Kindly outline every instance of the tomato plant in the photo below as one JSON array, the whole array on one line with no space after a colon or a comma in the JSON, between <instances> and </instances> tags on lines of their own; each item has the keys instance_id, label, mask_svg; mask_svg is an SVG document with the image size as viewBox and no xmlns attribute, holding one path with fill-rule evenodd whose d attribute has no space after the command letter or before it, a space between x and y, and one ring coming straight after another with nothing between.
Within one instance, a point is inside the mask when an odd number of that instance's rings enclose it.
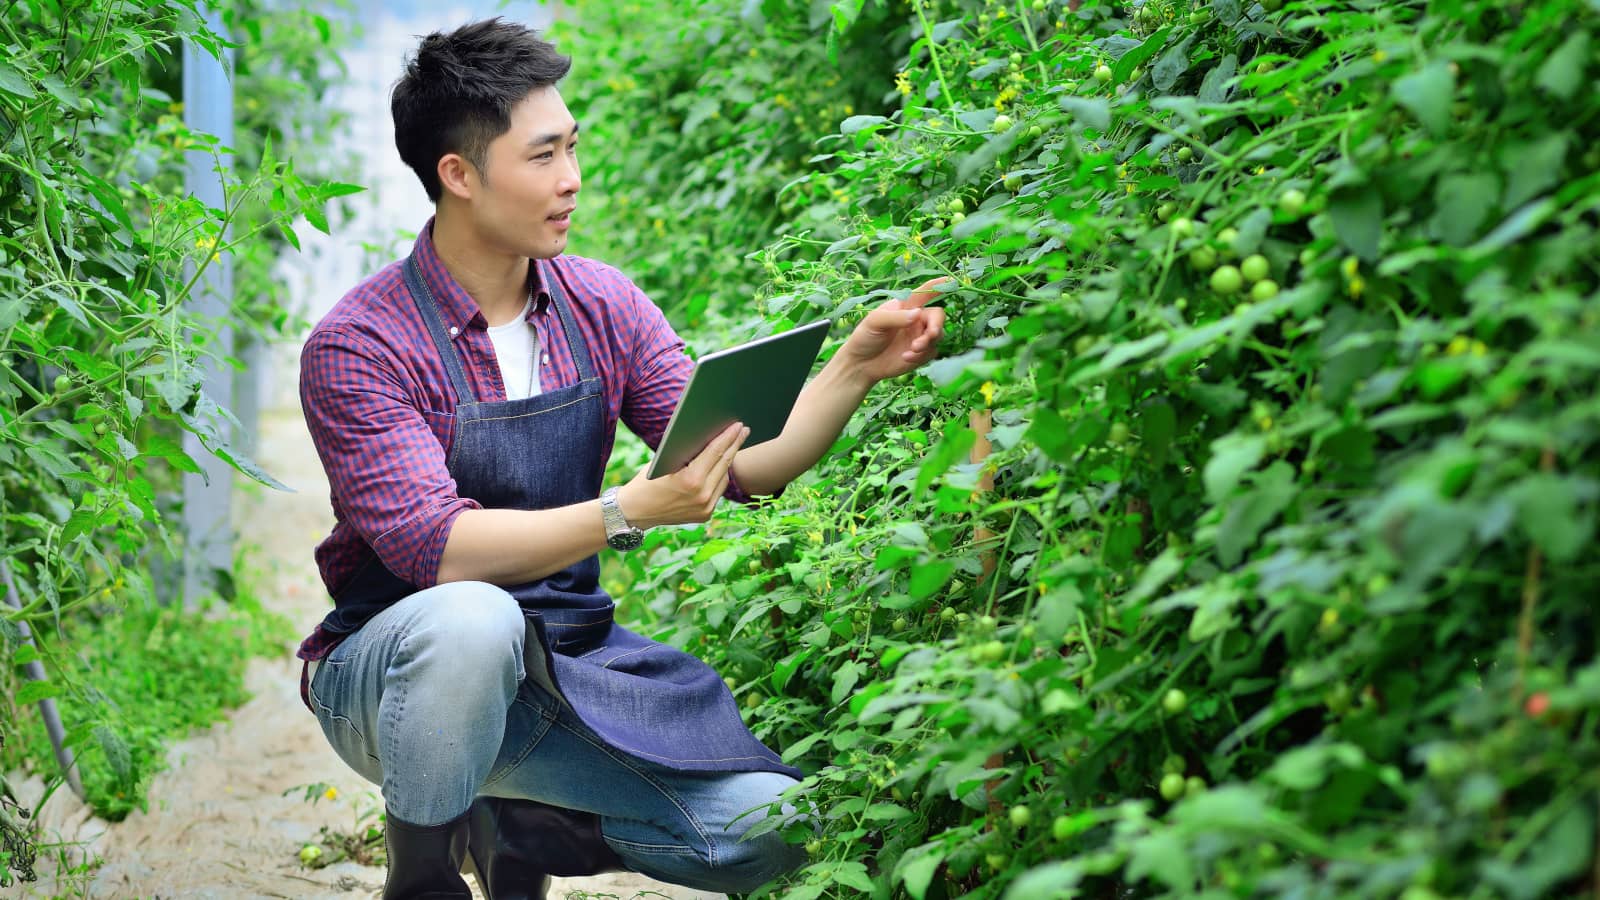
<instances>
[{"instance_id":1,"label":"tomato plant","mask_svg":"<svg viewBox=\"0 0 1600 900\"><path fill-rule=\"evenodd\" d=\"M946 354L918 376L878 387L822 465L776 500L651 540L644 555L610 563L628 614L733 677L753 727L807 772L794 838L821 840L807 867L773 890L785 896L1339 895L1532 896L1590 886L1600 748L1589 727L1600 703L1590 583L1600 485L1595 464L1600 174L1593 18L1584 3L1378 2L1280 3L702 2L658 13L624 3L589 3L562 37L594 75L567 87L578 115L608 131L586 170L608 227L591 245L638 279L699 347L824 316L841 323L933 275L953 278ZM1007 809L1050 815L1051 829L1013 827Z\"/></svg>"}]
</instances>

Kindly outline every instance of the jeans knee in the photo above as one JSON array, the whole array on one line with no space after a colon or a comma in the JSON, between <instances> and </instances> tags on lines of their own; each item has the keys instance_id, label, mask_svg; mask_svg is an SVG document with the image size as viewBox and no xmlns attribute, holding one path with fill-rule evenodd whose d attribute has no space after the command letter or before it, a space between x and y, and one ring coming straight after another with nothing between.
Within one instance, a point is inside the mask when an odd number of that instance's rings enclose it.
<instances>
[{"instance_id":1,"label":"jeans knee","mask_svg":"<svg viewBox=\"0 0 1600 900\"><path fill-rule=\"evenodd\" d=\"M407 639L416 655L427 654L457 674L494 671L494 662L501 661L510 670L520 667L525 621L516 599L500 587L482 582L454 582L415 596L428 602L408 632Z\"/></svg>"},{"instance_id":2,"label":"jeans knee","mask_svg":"<svg viewBox=\"0 0 1600 900\"><path fill-rule=\"evenodd\" d=\"M728 844L720 848L719 858L715 868L718 890L727 893L751 893L776 878L800 867L807 860L803 847L787 843L778 832L769 832L753 838Z\"/></svg>"}]
</instances>

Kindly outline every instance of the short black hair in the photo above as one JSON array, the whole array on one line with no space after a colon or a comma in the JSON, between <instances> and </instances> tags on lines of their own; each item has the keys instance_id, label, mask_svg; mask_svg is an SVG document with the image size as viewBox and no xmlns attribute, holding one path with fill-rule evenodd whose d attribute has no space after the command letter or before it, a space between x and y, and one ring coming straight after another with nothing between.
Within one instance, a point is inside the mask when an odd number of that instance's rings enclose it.
<instances>
[{"instance_id":1,"label":"short black hair","mask_svg":"<svg viewBox=\"0 0 1600 900\"><path fill-rule=\"evenodd\" d=\"M497 17L424 37L390 94L396 145L402 160L416 172L432 202L437 203L442 192L436 164L445 154L460 153L487 178L487 150L490 143L510 129L510 110L535 90L553 86L568 74L572 62L530 28Z\"/></svg>"}]
</instances>

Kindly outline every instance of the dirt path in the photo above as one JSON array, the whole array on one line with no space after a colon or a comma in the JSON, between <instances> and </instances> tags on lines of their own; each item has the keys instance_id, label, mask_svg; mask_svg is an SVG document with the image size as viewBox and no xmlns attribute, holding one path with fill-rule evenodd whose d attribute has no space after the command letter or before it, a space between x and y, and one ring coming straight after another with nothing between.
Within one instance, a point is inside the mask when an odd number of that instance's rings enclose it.
<instances>
[{"instance_id":1,"label":"dirt path","mask_svg":"<svg viewBox=\"0 0 1600 900\"><path fill-rule=\"evenodd\" d=\"M381 804L376 786L355 775L336 757L298 697L298 667L290 645L276 658L252 661L246 679L253 698L226 721L171 748L169 769L156 778L150 792L150 811L111 825L90 817L67 791L58 792L40 813L45 826L69 841L87 841L88 852L104 861L87 886L88 896L124 898L368 898L380 895L384 871L348 862L316 870L301 867L295 853L325 825L350 832L360 812ZM241 491L236 513L241 532L258 547L259 591L265 603L300 626L310 626L326 612L326 602L309 552L331 525L326 482L297 409L276 409L263 414L259 461L298 493ZM558 881L550 897L563 898L578 892L625 898L640 895L686 900L722 897L663 884L630 874ZM71 896L78 893L67 884L51 885L41 857L41 879L24 896ZM337 798L310 804L297 787L323 781L337 790ZM37 778L23 788L38 796Z\"/></svg>"}]
</instances>

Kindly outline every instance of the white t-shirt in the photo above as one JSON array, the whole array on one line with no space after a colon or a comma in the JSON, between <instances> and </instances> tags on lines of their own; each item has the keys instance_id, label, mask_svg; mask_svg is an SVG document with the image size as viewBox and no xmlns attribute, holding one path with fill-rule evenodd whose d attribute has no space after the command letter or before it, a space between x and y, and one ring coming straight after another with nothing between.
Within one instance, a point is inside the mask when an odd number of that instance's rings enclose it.
<instances>
[{"instance_id":1,"label":"white t-shirt","mask_svg":"<svg viewBox=\"0 0 1600 900\"><path fill-rule=\"evenodd\" d=\"M539 394L541 390L537 362L539 355L538 339L533 325L525 320L531 306L531 298L514 319L504 325L487 327L506 390L508 400L519 400Z\"/></svg>"}]
</instances>

